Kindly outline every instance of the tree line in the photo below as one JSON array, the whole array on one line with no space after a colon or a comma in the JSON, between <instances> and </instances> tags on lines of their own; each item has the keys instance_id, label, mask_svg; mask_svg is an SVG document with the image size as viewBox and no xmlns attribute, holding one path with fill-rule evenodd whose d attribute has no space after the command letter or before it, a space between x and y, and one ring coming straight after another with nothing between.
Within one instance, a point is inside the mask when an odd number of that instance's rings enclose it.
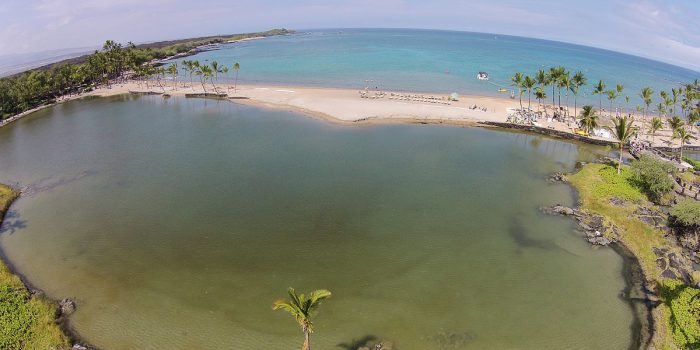
<instances>
[{"instance_id":1,"label":"tree line","mask_svg":"<svg viewBox=\"0 0 700 350\"><path fill-rule=\"evenodd\" d=\"M54 101L62 96L69 96L92 90L96 87L129 78L164 76L164 74L173 72L171 67L167 72L160 71L167 68L155 66L154 61L190 52L203 45L219 43L251 37L288 34L292 32L284 29L277 29L266 32L236 35L229 37L215 37L198 40L181 41L161 47L155 44L137 46L130 42L124 45L108 39L101 49L87 56L79 62L55 64L45 69L35 69L12 76L0 79L0 120ZM222 72L216 68L199 64L200 75L210 81L210 75L215 76Z\"/></svg>"},{"instance_id":2,"label":"tree line","mask_svg":"<svg viewBox=\"0 0 700 350\"><path fill-rule=\"evenodd\" d=\"M548 98L548 88L551 87L552 106L557 106L559 111L568 113L568 109L562 109L562 92L564 96L566 106L568 106L569 98L572 94L574 101L574 116L578 116L577 103L577 98L583 87L588 84L588 80L582 71L577 71L572 75L564 66L548 68L549 70L540 69L532 76L516 72L511 79L511 85L517 89L522 109L522 97L526 91L528 95L528 108L531 108L531 98L533 94L538 102L543 106ZM683 118L692 118L695 122L700 121L700 84L697 79L695 82L672 88L670 93L666 91L660 91L658 95L659 99L655 107L659 117L678 115L680 111ZM617 83L609 88L605 81L599 80L591 90L592 95L597 95L599 99L598 113L602 113L604 97L609 103L609 111L612 115L614 106L625 113L632 113L630 106L630 95L625 94L625 86ZM645 87L636 94L645 104L636 106L636 111L642 114L644 119L649 115L649 110L654 102L654 90L650 87ZM621 102L624 101L624 109Z\"/></svg>"}]
</instances>

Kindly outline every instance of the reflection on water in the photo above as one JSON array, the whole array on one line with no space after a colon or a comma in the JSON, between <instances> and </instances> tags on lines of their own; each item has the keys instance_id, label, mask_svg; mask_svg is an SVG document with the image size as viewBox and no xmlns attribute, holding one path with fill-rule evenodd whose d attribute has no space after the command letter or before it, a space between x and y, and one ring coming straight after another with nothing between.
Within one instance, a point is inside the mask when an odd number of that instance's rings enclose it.
<instances>
[{"instance_id":1,"label":"reflection on water","mask_svg":"<svg viewBox=\"0 0 700 350\"><path fill-rule=\"evenodd\" d=\"M543 216L537 208L556 203L572 205L572 194L566 186L543 181L550 172L570 170L576 161L605 150L525 134L440 126L395 125L353 127L332 125L289 113L251 108L223 101L151 97L83 100L47 109L0 130L0 181L17 181L33 190L15 204L0 238L3 251L34 285L56 298L75 297L79 306L71 321L79 333L102 349L165 349L214 348L283 350L300 346L302 335L292 318L269 308L291 285L301 291L325 287L334 293L318 314L313 342L320 349L352 349L357 345L387 341L402 349L566 348L571 349L621 349L630 343L632 316L628 306L616 296L624 288L620 258L609 249L591 249L577 234L567 218Z\"/></svg>"}]
</instances>

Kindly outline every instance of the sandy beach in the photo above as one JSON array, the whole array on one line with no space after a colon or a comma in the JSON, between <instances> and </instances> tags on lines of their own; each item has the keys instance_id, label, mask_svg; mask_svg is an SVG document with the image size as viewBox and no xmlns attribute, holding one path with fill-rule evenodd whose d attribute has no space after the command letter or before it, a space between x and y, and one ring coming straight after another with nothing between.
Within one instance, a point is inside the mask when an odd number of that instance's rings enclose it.
<instances>
[{"instance_id":1,"label":"sandy beach","mask_svg":"<svg viewBox=\"0 0 700 350\"><path fill-rule=\"evenodd\" d=\"M239 103L299 112L312 117L343 124L366 124L407 123L464 125L477 126L484 122L506 123L508 114L521 106L518 99L468 95L460 95L457 101L449 101L449 95L426 92L397 92L385 91L378 95L376 91L368 91L347 89L273 85L238 85L234 91L234 85L219 83L215 85L217 92ZM111 96L133 92L167 94L173 96L184 96L188 94L200 94L205 92L200 83L178 82L176 87L169 81L163 83L163 87L152 81L147 84L137 81L130 81L101 87L88 93L61 99L58 103L86 96ZM672 139L672 132L667 128L658 131L654 137L647 135L648 126L642 122L642 116L635 116L636 124L639 129L639 139L648 141L657 147L679 147L678 141ZM543 118L538 123L539 128L574 134L575 123L568 124ZM604 112L599 121L600 126L611 126L610 117ZM47 106L43 106L12 118L0 126L11 122ZM590 135L589 139L615 142L615 138L607 138ZM685 146L700 146L700 140L696 139ZM206 84L206 93L214 93L214 89L210 84ZM537 102L531 101L532 110L545 107L538 107ZM523 106L527 106L527 99L523 99ZM552 114L550 106L546 113ZM571 115L574 108L570 106Z\"/></svg>"}]
</instances>

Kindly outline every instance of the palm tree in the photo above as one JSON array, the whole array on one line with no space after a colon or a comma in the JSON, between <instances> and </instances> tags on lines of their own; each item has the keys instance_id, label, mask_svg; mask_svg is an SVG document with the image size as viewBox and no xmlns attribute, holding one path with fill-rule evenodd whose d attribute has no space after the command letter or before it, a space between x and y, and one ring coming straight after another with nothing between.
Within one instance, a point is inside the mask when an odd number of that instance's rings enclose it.
<instances>
[{"instance_id":1,"label":"palm tree","mask_svg":"<svg viewBox=\"0 0 700 350\"><path fill-rule=\"evenodd\" d=\"M574 95L575 103L575 117L577 114L577 97L580 87L587 84L587 79L581 71L577 71L574 75L572 79L571 90Z\"/></svg>"},{"instance_id":2,"label":"palm tree","mask_svg":"<svg viewBox=\"0 0 700 350\"><path fill-rule=\"evenodd\" d=\"M194 61L188 60L184 60L182 63L184 67L182 68L188 73L190 80L191 84L190 86L194 91L193 85L193 81L192 76L196 69L194 63Z\"/></svg>"},{"instance_id":3,"label":"palm tree","mask_svg":"<svg viewBox=\"0 0 700 350\"><path fill-rule=\"evenodd\" d=\"M211 64L212 71L214 75L214 79L218 82L218 75L219 73L223 73L222 67L218 64L218 62L214 60ZM213 85L213 82L212 83Z\"/></svg>"},{"instance_id":4,"label":"palm tree","mask_svg":"<svg viewBox=\"0 0 700 350\"><path fill-rule=\"evenodd\" d=\"M590 134L598 125L598 116L592 105L586 105L582 107L582 112L580 115L579 122L582 128L584 128Z\"/></svg>"},{"instance_id":5,"label":"palm tree","mask_svg":"<svg viewBox=\"0 0 700 350\"><path fill-rule=\"evenodd\" d=\"M203 90L205 94L207 93L205 85L206 80L207 80L212 76L212 72L211 68L207 65L202 65L197 62L195 73L196 75L200 77L200 82L202 86Z\"/></svg>"},{"instance_id":6,"label":"palm tree","mask_svg":"<svg viewBox=\"0 0 700 350\"><path fill-rule=\"evenodd\" d=\"M644 110L643 117L645 119L648 112L648 109L652 102L653 90L649 87L644 87L641 91L639 96L641 97L646 107Z\"/></svg>"},{"instance_id":7,"label":"palm tree","mask_svg":"<svg viewBox=\"0 0 700 350\"><path fill-rule=\"evenodd\" d=\"M173 63L167 67L167 73L171 75L173 80L173 89L176 90L177 88L177 76L178 72L177 63Z\"/></svg>"},{"instance_id":8,"label":"palm tree","mask_svg":"<svg viewBox=\"0 0 700 350\"><path fill-rule=\"evenodd\" d=\"M522 86L528 91L528 109L530 109L531 105L531 96L532 90L534 87L536 83L537 82L533 79L528 75L527 77L526 75L522 82Z\"/></svg>"},{"instance_id":9,"label":"palm tree","mask_svg":"<svg viewBox=\"0 0 700 350\"><path fill-rule=\"evenodd\" d=\"M617 170L618 175L621 169L622 160L623 154L623 147L636 132L637 128L633 125L634 123L634 118L630 116L623 116L625 117L616 116L613 120L614 127L605 127L614 134L618 141L619 145L619 160Z\"/></svg>"},{"instance_id":10,"label":"palm tree","mask_svg":"<svg viewBox=\"0 0 700 350\"><path fill-rule=\"evenodd\" d=\"M314 291L306 295L302 294L298 295L293 288L289 287L288 292L290 299L288 300L281 299L274 302L272 306L273 310L282 309L288 312L294 317L301 327L304 334L304 342L301 350L311 350L310 339L310 334L313 333L313 325L311 318L318 308L322 300L331 296L331 292L324 289Z\"/></svg>"},{"instance_id":11,"label":"palm tree","mask_svg":"<svg viewBox=\"0 0 700 350\"><path fill-rule=\"evenodd\" d=\"M697 139L685 130L687 129L680 127L676 129L675 129L673 134L672 139L679 139L680 141L680 160L684 159L683 158L683 154L682 153L684 145L690 142L690 140L695 139Z\"/></svg>"},{"instance_id":12,"label":"palm tree","mask_svg":"<svg viewBox=\"0 0 700 350\"><path fill-rule=\"evenodd\" d=\"M668 120L668 122L670 129L674 132L679 129L682 128L683 124L683 122L679 117L675 116Z\"/></svg>"},{"instance_id":13,"label":"palm tree","mask_svg":"<svg viewBox=\"0 0 700 350\"><path fill-rule=\"evenodd\" d=\"M691 132L692 130L692 128L696 128L697 126L698 121L700 121L700 111L693 111L689 113L687 117L688 121L688 125L692 126L691 127Z\"/></svg>"},{"instance_id":14,"label":"palm tree","mask_svg":"<svg viewBox=\"0 0 700 350\"><path fill-rule=\"evenodd\" d=\"M620 84L617 84L616 87L617 97L621 96L623 91L624 91L624 85ZM622 113L622 109L620 105L620 113Z\"/></svg>"},{"instance_id":15,"label":"palm tree","mask_svg":"<svg viewBox=\"0 0 700 350\"><path fill-rule=\"evenodd\" d=\"M559 79L559 70L555 67L551 67L547 76L548 77L547 81L552 87L552 105L554 108L555 104L555 88Z\"/></svg>"},{"instance_id":16,"label":"palm tree","mask_svg":"<svg viewBox=\"0 0 700 350\"><path fill-rule=\"evenodd\" d=\"M511 79L512 84L511 85L517 88L520 96L520 106L522 110L522 104L522 86L523 78L522 73L518 72L515 73L515 74Z\"/></svg>"},{"instance_id":17,"label":"palm tree","mask_svg":"<svg viewBox=\"0 0 700 350\"><path fill-rule=\"evenodd\" d=\"M655 133L663 127L663 124L661 118L657 117L653 117L655 118L652 118L651 123L649 128L649 132L652 136L652 143L654 142L655 134Z\"/></svg>"},{"instance_id":18,"label":"palm tree","mask_svg":"<svg viewBox=\"0 0 700 350\"><path fill-rule=\"evenodd\" d=\"M602 96L605 91L606 86L603 80L599 80L599 82L594 87L593 94L595 95L599 95L599 110L602 111Z\"/></svg>"},{"instance_id":19,"label":"palm tree","mask_svg":"<svg viewBox=\"0 0 700 350\"><path fill-rule=\"evenodd\" d=\"M535 90L535 94L536 100L538 100L539 101L538 106L538 112L540 109L540 104L544 104L544 100L547 98L546 93L543 87L538 86Z\"/></svg>"},{"instance_id":20,"label":"palm tree","mask_svg":"<svg viewBox=\"0 0 700 350\"><path fill-rule=\"evenodd\" d=\"M240 65L237 61L235 64L234 62L233 68L235 71L234 89L234 94L236 91L237 83L239 68L240 70Z\"/></svg>"},{"instance_id":21,"label":"palm tree","mask_svg":"<svg viewBox=\"0 0 700 350\"><path fill-rule=\"evenodd\" d=\"M617 98L618 96L618 94L616 90L610 90L608 91L607 92L607 99L609 100L610 104L610 114L612 117L613 103Z\"/></svg>"},{"instance_id":22,"label":"palm tree","mask_svg":"<svg viewBox=\"0 0 700 350\"><path fill-rule=\"evenodd\" d=\"M567 102L568 100L568 91L570 87L570 74L564 67L560 67L558 68L559 72L559 78L557 84L557 86L559 90L558 97L558 101L559 109L561 112L561 88L565 89L567 98Z\"/></svg>"}]
</instances>

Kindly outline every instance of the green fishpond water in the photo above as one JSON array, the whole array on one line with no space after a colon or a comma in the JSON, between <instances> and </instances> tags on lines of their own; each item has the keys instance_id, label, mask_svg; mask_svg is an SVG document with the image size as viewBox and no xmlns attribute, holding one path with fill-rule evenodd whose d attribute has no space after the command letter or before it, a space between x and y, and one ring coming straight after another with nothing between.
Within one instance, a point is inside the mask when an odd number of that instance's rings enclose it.
<instances>
[{"instance_id":1,"label":"green fishpond water","mask_svg":"<svg viewBox=\"0 0 700 350\"><path fill-rule=\"evenodd\" d=\"M293 318L270 307L291 285L301 291L327 287L334 295L321 306L312 340L315 349L351 349L354 341L373 338L392 340L398 349L626 349L632 340L634 313L619 296L624 287L622 258L608 248L592 248L575 231L575 225L567 218L540 215L538 207L558 203L573 205L574 195L566 185L546 183L548 173L572 170L576 161L606 150L524 134L472 128L416 125L343 126L316 120L294 113L254 108L225 101L176 98L120 96L76 101L46 109L0 130L0 181L26 188L24 196L15 203L3 227L0 242L3 251L16 269L52 298L74 298L79 306L70 323L85 340L103 349L298 349L304 338Z\"/></svg>"}]
</instances>

